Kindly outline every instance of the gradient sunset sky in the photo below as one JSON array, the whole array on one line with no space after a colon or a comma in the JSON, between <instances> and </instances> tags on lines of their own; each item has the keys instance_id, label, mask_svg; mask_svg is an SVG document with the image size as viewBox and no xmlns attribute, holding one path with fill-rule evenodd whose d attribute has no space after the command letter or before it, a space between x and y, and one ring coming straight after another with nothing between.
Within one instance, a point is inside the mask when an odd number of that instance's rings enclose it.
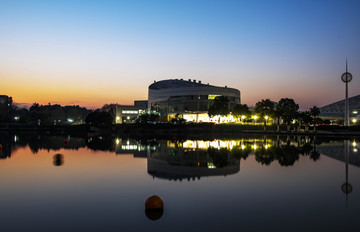
<instances>
[{"instance_id":1,"label":"gradient sunset sky","mask_svg":"<svg viewBox=\"0 0 360 232\"><path fill-rule=\"evenodd\" d=\"M214 85L232 87L240 90L243 104L254 105L257 101L267 98L276 101L283 97L293 98L304 111L313 105L322 106L343 99L345 87L340 78L345 69L345 60L348 59L349 71L354 75L349 87L349 96L360 95L360 0L294 0L281 1L271 0L235 1L225 0L213 1L209 0L127 1L68 1L64 0L34 1L0 0L0 95L10 95L16 103L29 103L75 105L95 108L107 103L132 104L134 100L147 100L148 86L156 80L175 78L194 79Z\"/></svg>"}]
</instances>

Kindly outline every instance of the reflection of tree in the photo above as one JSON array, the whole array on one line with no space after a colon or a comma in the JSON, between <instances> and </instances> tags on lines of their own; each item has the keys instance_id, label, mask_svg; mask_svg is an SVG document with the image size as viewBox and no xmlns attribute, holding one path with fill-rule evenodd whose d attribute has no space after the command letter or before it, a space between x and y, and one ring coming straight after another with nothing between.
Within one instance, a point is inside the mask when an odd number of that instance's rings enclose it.
<instances>
[{"instance_id":1,"label":"reflection of tree","mask_svg":"<svg viewBox=\"0 0 360 232\"><path fill-rule=\"evenodd\" d=\"M221 168L227 166L227 165L229 150L225 148L218 149L214 148L209 148L208 151L209 156L212 158L213 162L213 164L217 167Z\"/></svg>"},{"instance_id":2,"label":"reflection of tree","mask_svg":"<svg viewBox=\"0 0 360 232\"><path fill-rule=\"evenodd\" d=\"M110 136L106 137L102 137L92 138L86 142L86 146L90 149L94 150L95 151L114 151L114 147L115 143L114 142L114 138Z\"/></svg>"},{"instance_id":3,"label":"reflection of tree","mask_svg":"<svg viewBox=\"0 0 360 232\"><path fill-rule=\"evenodd\" d=\"M292 166L299 158L300 151L294 146L289 143L287 143L287 145L281 147L281 152L277 153L277 159L280 165L283 166Z\"/></svg>"},{"instance_id":4,"label":"reflection of tree","mask_svg":"<svg viewBox=\"0 0 360 232\"><path fill-rule=\"evenodd\" d=\"M274 161L275 157L273 151L275 147L269 149L265 149L264 145L263 147L262 145L260 148L255 151L255 160L263 165L267 165L267 166Z\"/></svg>"},{"instance_id":5,"label":"reflection of tree","mask_svg":"<svg viewBox=\"0 0 360 232\"><path fill-rule=\"evenodd\" d=\"M251 151L251 148L247 147L246 146L243 150L242 147L236 146L237 147L233 147L232 151L232 155L237 159L242 159L246 160L246 159L249 155Z\"/></svg>"}]
</instances>

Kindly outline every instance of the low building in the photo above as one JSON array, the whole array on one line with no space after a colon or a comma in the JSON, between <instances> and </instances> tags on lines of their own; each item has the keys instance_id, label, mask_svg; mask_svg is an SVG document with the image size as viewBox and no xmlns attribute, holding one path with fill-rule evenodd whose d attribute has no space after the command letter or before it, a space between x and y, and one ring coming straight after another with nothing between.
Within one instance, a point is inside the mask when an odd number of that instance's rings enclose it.
<instances>
[{"instance_id":1,"label":"low building","mask_svg":"<svg viewBox=\"0 0 360 232\"><path fill-rule=\"evenodd\" d=\"M139 115L145 111L146 111L147 101L136 101L135 100L134 105L116 105L116 111L115 109L116 115L115 121L117 124L126 123L131 123L135 121L138 117Z\"/></svg>"},{"instance_id":2,"label":"low building","mask_svg":"<svg viewBox=\"0 0 360 232\"><path fill-rule=\"evenodd\" d=\"M341 125L344 120L345 110L345 100L341 100L334 103L329 104L320 108L320 113L319 117L324 120L329 120L333 123L337 123ZM360 95L358 95L349 98L349 114L350 124L354 124L359 122L360 120Z\"/></svg>"},{"instance_id":3,"label":"low building","mask_svg":"<svg viewBox=\"0 0 360 232\"><path fill-rule=\"evenodd\" d=\"M154 110L160 113L160 115L170 118L177 114L181 114L187 121L209 121L207 114L208 109L213 103L214 98L217 96L226 96L229 100L229 108L233 107L241 102L240 91L233 88L215 86L207 84L202 84L201 81L177 79L170 79L168 80L156 81L149 86L148 99L148 109Z\"/></svg>"}]
</instances>

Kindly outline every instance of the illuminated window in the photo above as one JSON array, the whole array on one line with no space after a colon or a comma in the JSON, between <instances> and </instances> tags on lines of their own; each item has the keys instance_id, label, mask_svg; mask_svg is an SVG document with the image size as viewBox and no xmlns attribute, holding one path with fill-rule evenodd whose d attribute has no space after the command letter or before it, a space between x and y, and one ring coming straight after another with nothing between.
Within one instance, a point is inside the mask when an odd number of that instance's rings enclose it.
<instances>
[{"instance_id":1,"label":"illuminated window","mask_svg":"<svg viewBox=\"0 0 360 232\"><path fill-rule=\"evenodd\" d=\"M122 114L138 114L139 111L135 110L124 110L123 109Z\"/></svg>"},{"instance_id":2,"label":"illuminated window","mask_svg":"<svg viewBox=\"0 0 360 232\"><path fill-rule=\"evenodd\" d=\"M208 95L208 100L213 100L216 98L214 97L220 96L222 95Z\"/></svg>"}]
</instances>

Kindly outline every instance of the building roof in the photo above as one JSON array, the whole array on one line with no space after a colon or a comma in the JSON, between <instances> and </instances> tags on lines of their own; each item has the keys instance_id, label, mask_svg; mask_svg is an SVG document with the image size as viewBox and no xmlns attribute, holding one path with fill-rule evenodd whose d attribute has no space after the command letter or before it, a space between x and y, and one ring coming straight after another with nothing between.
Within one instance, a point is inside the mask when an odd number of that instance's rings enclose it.
<instances>
[{"instance_id":1,"label":"building roof","mask_svg":"<svg viewBox=\"0 0 360 232\"><path fill-rule=\"evenodd\" d=\"M190 87L200 87L211 86L213 85L206 84L202 84L201 81L192 80L190 79L186 80L180 79L167 79L169 80L156 81L152 84L149 87L149 89L159 90L162 89L177 88Z\"/></svg>"},{"instance_id":2,"label":"building roof","mask_svg":"<svg viewBox=\"0 0 360 232\"><path fill-rule=\"evenodd\" d=\"M343 100L321 107L320 110L321 113L344 113L345 109L345 100ZM358 95L349 98L349 111L351 112L354 110L359 110L360 108L360 95Z\"/></svg>"}]
</instances>

